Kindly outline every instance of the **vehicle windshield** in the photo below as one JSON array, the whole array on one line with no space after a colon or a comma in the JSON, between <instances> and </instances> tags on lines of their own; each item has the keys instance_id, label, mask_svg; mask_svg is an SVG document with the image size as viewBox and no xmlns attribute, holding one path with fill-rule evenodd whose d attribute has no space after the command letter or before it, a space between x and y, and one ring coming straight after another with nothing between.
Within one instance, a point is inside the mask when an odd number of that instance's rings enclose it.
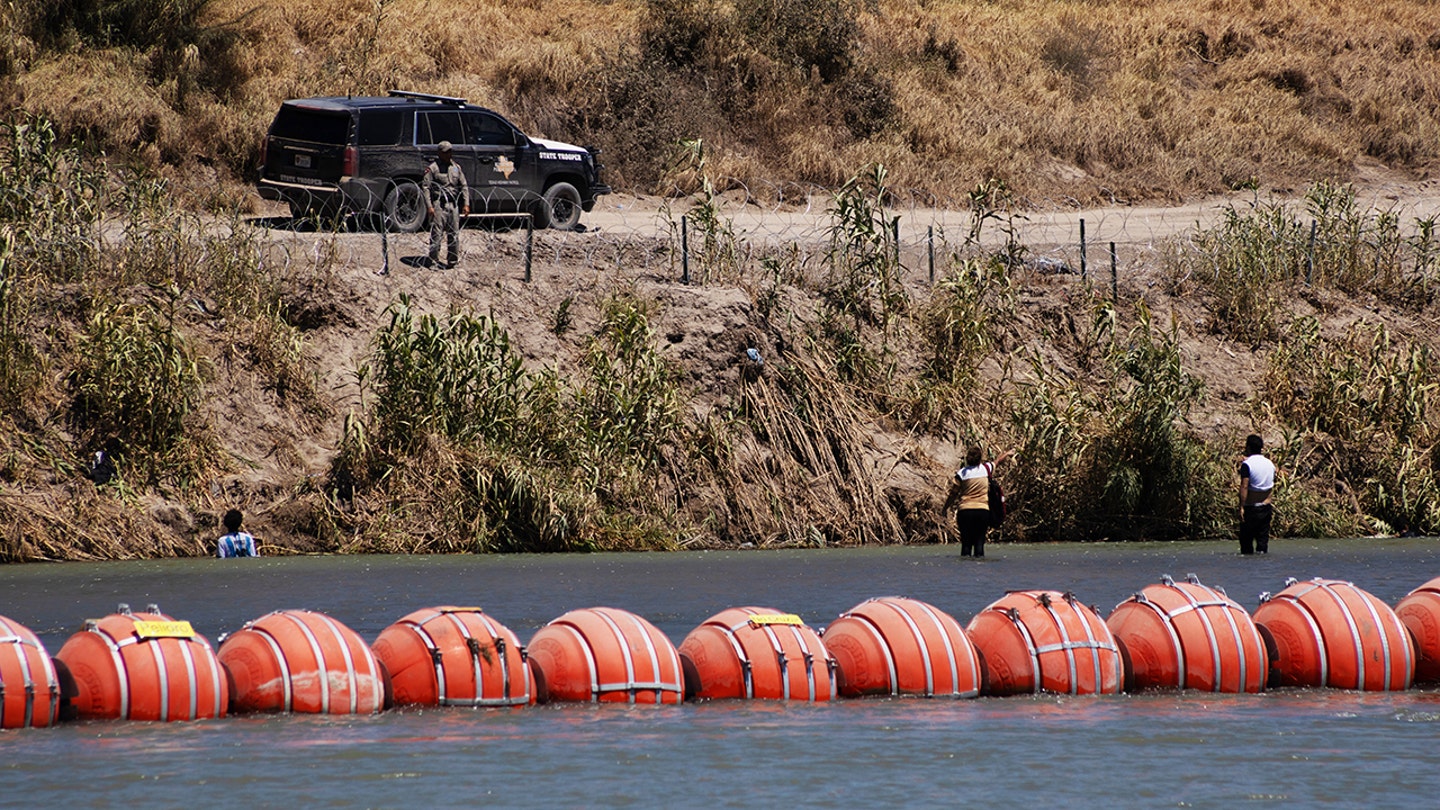
<instances>
[{"instance_id":1,"label":"vehicle windshield","mask_svg":"<svg viewBox=\"0 0 1440 810\"><path fill-rule=\"evenodd\" d=\"M348 143L350 120L348 113L317 110L288 104L281 107L271 127L270 134L275 137L339 145Z\"/></svg>"}]
</instances>

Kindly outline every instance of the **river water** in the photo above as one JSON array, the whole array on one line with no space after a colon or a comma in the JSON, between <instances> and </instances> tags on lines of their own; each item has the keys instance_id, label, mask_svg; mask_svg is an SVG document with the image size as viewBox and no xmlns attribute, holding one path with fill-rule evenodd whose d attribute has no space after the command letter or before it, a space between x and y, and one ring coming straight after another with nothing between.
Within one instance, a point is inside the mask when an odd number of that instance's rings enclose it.
<instances>
[{"instance_id":1,"label":"river water","mask_svg":"<svg viewBox=\"0 0 1440 810\"><path fill-rule=\"evenodd\" d=\"M670 707L558 704L525 709L406 709L366 717L242 716L192 723L68 723L54 728L0 731L0 806L300 807L641 806L1063 805L1068 807L1429 806L1440 790L1440 691L1421 689L1391 694L1283 689L1253 696L1170 693L1097 697L1041 696L969 700L869 699L818 705L723 701ZM152 603L215 641L273 609L305 608L329 613L372 642L384 627L414 609L439 604L479 605L526 640L546 622L571 609L610 605L644 615L678 644L690 630L725 607L755 605L798 614L817 628L870 596L903 595L931 602L963 623L1010 589L1070 590L1106 617L1116 604L1163 575L1195 574L1253 611L1261 591L1279 592L1287 577L1347 579L1392 605L1412 589L1440 574L1440 543L1429 539L1273 541L1269 557L1240 557L1229 543L991 545L984 561L958 557L958 547L547 556L337 557L0 566L0 613L36 630L52 655L81 623L128 603L137 611Z\"/></svg>"}]
</instances>

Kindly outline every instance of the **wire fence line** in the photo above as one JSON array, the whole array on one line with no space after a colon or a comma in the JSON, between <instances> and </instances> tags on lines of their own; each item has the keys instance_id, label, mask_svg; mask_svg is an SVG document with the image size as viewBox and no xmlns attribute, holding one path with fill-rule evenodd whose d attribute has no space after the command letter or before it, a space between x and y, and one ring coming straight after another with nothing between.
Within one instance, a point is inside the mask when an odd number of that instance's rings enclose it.
<instances>
[{"instance_id":1,"label":"wire fence line","mask_svg":"<svg viewBox=\"0 0 1440 810\"><path fill-rule=\"evenodd\" d=\"M687 284L732 283L784 273L793 280L819 272L835 251L845 249L843 234L837 232L834 189L794 184L776 184L706 196L676 192L669 195L610 194L600 198L575 231L533 230L526 215L472 215L461 236L461 265L481 275L529 280L539 276L606 270ZM910 284L933 283L957 258L1020 247L1015 256L1040 272L1089 276L1101 284L1159 269L1166 250L1215 225L1230 209L1243 210L1260 202L1253 193L1235 194L1180 206L1117 206L1088 210L1074 209L979 211L965 201L918 194L890 194L883 207L889 249L893 250L901 280ZM430 233L392 233L352 222L342 228L348 242L374 240L350 257L357 263L378 261L377 273L425 266ZM1418 227L1440 215L1440 197L1405 208L1379 197L1361 202ZM306 226L287 217L271 217L259 221L276 231Z\"/></svg>"}]
</instances>

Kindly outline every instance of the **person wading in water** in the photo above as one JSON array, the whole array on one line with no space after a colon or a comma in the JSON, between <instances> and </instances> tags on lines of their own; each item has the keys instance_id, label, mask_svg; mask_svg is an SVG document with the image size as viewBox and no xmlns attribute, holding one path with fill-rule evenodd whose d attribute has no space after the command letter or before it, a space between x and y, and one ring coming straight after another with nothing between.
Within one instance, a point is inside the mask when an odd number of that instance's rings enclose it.
<instances>
[{"instance_id":1,"label":"person wading in water","mask_svg":"<svg viewBox=\"0 0 1440 810\"><path fill-rule=\"evenodd\" d=\"M958 501L957 524L961 537L961 556L983 557L985 540L991 525L989 507L989 484L995 466L1013 456L1010 451L1003 452L991 462L982 462L982 450L977 446L971 446L967 452L965 465L954 474L942 512L947 513Z\"/></svg>"}]
</instances>

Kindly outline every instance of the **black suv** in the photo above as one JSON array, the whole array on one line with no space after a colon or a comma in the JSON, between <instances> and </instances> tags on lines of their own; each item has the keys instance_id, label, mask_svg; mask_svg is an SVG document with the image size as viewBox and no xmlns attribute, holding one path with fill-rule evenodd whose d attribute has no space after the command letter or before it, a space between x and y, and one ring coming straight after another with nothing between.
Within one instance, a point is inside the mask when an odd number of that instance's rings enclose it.
<instances>
[{"instance_id":1,"label":"black suv","mask_svg":"<svg viewBox=\"0 0 1440 810\"><path fill-rule=\"evenodd\" d=\"M295 217L355 213L372 219L383 217L388 229L415 233L425 224L427 207L420 186L425 167L436 156L438 142L449 141L453 146L453 159L467 175L472 213L530 213L537 228L575 229L582 211L591 211L598 196L611 191L599 178L598 151L526 136L500 114L456 98L393 90L386 97L323 97L289 100L282 104L265 138L258 190L262 198L286 201Z\"/></svg>"}]
</instances>

